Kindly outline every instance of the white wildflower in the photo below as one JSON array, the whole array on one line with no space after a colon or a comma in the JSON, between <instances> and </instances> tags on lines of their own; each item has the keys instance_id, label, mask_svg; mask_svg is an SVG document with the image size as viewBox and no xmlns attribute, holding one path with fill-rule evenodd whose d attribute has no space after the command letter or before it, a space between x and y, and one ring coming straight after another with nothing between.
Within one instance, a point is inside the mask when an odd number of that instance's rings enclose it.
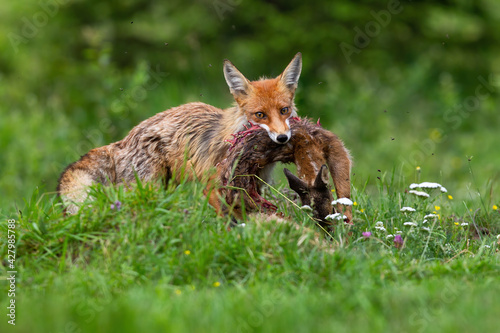
<instances>
[{"instance_id":1,"label":"white wildflower","mask_svg":"<svg viewBox=\"0 0 500 333\"><path fill-rule=\"evenodd\" d=\"M376 230L386 232L386 228L382 226L376 226L375 228Z\"/></svg>"},{"instance_id":2,"label":"white wildflower","mask_svg":"<svg viewBox=\"0 0 500 333\"><path fill-rule=\"evenodd\" d=\"M436 214L428 214L424 216L424 219L432 218L436 218L439 216Z\"/></svg>"},{"instance_id":3,"label":"white wildflower","mask_svg":"<svg viewBox=\"0 0 500 333\"><path fill-rule=\"evenodd\" d=\"M414 208L410 207L403 207L399 210L402 212L415 212L416 210Z\"/></svg>"},{"instance_id":4,"label":"white wildflower","mask_svg":"<svg viewBox=\"0 0 500 333\"><path fill-rule=\"evenodd\" d=\"M425 189L440 189L440 191L446 193L447 191L447 189L440 184L439 183L429 182L423 182L419 184L416 184L414 183L409 186L410 189L420 188Z\"/></svg>"},{"instance_id":5,"label":"white wildflower","mask_svg":"<svg viewBox=\"0 0 500 333\"><path fill-rule=\"evenodd\" d=\"M326 216L325 219L328 220L332 220L330 221L337 220L343 220L347 219L347 216L343 215L339 213L334 213L336 214L331 214Z\"/></svg>"},{"instance_id":6,"label":"white wildflower","mask_svg":"<svg viewBox=\"0 0 500 333\"><path fill-rule=\"evenodd\" d=\"M424 219L422 223L423 224L427 223L429 221L425 219Z\"/></svg>"},{"instance_id":7,"label":"white wildflower","mask_svg":"<svg viewBox=\"0 0 500 333\"><path fill-rule=\"evenodd\" d=\"M430 228L426 227L421 227L421 231L422 230L430 232L431 231Z\"/></svg>"},{"instance_id":8,"label":"white wildflower","mask_svg":"<svg viewBox=\"0 0 500 333\"><path fill-rule=\"evenodd\" d=\"M376 222L375 226L382 227L383 227L383 222L381 221L377 221L379 222Z\"/></svg>"},{"instance_id":9,"label":"white wildflower","mask_svg":"<svg viewBox=\"0 0 500 333\"><path fill-rule=\"evenodd\" d=\"M417 226L417 223L413 222L404 222L404 225L407 226Z\"/></svg>"},{"instance_id":10,"label":"white wildflower","mask_svg":"<svg viewBox=\"0 0 500 333\"><path fill-rule=\"evenodd\" d=\"M401 234L404 232L399 230L398 230L397 229L396 234Z\"/></svg>"},{"instance_id":11,"label":"white wildflower","mask_svg":"<svg viewBox=\"0 0 500 333\"><path fill-rule=\"evenodd\" d=\"M236 225L239 227L244 227L247 225L245 223L241 223Z\"/></svg>"},{"instance_id":12,"label":"white wildflower","mask_svg":"<svg viewBox=\"0 0 500 333\"><path fill-rule=\"evenodd\" d=\"M488 249L492 247L489 245L483 245L484 248L488 248Z\"/></svg>"},{"instance_id":13,"label":"white wildflower","mask_svg":"<svg viewBox=\"0 0 500 333\"><path fill-rule=\"evenodd\" d=\"M468 226L469 224L465 222L460 224L462 225L460 226Z\"/></svg>"},{"instance_id":14,"label":"white wildflower","mask_svg":"<svg viewBox=\"0 0 500 333\"><path fill-rule=\"evenodd\" d=\"M500 234L495 237L498 239L500 239Z\"/></svg>"},{"instance_id":15,"label":"white wildflower","mask_svg":"<svg viewBox=\"0 0 500 333\"><path fill-rule=\"evenodd\" d=\"M394 235L392 234L390 234L386 236L386 239L390 239L394 238Z\"/></svg>"},{"instance_id":16,"label":"white wildflower","mask_svg":"<svg viewBox=\"0 0 500 333\"><path fill-rule=\"evenodd\" d=\"M430 182L421 182L418 187L421 188L430 188L432 189L439 188L443 187L438 183Z\"/></svg>"},{"instance_id":17,"label":"white wildflower","mask_svg":"<svg viewBox=\"0 0 500 333\"><path fill-rule=\"evenodd\" d=\"M332 205L340 204L343 205L348 206L352 206L353 204L353 202L348 198L339 198L339 199L332 201Z\"/></svg>"},{"instance_id":18,"label":"white wildflower","mask_svg":"<svg viewBox=\"0 0 500 333\"><path fill-rule=\"evenodd\" d=\"M308 205L302 205L304 206L300 207L301 210L308 211L312 212L314 210Z\"/></svg>"},{"instance_id":19,"label":"white wildflower","mask_svg":"<svg viewBox=\"0 0 500 333\"><path fill-rule=\"evenodd\" d=\"M410 190L409 193L419 196L428 198L429 197L431 196L428 193L420 191L412 190Z\"/></svg>"}]
</instances>

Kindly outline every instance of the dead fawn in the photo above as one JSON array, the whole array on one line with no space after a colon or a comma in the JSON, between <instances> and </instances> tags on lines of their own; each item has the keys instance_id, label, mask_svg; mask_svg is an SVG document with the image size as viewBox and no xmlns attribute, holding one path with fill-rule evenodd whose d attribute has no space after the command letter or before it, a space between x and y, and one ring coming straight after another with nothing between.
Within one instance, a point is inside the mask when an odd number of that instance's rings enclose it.
<instances>
[{"instance_id":1,"label":"dead fawn","mask_svg":"<svg viewBox=\"0 0 500 333\"><path fill-rule=\"evenodd\" d=\"M241 217L242 203L247 211L261 211L271 213L276 211L277 207L262 197L260 190L260 181L254 175L259 176L266 166L275 162L292 163L296 164L298 177L285 168L284 171L290 186L299 196L303 205L309 205L313 210L313 217L324 227L328 227L331 223L325 218L333 213L332 194L329 183L328 169L331 174L338 198L350 198L350 178L351 160L350 155L342 142L335 134L322 128L319 124L314 124L305 119L293 118L290 122L292 133L291 141L284 145L279 145L274 142L261 130L251 130L238 133L233 141L233 145L226 159L218 165L218 174L220 178L220 187L211 195L219 196L226 201L228 207L237 218ZM337 211L345 214L348 223L352 221L352 211L350 206L344 207L337 203Z\"/></svg>"},{"instance_id":2,"label":"dead fawn","mask_svg":"<svg viewBox=\"0 0 500 333\"><path fill-rule=\"evenodd\" d=\"M294 98L302 66L301 54L297 53L285 70L276 78L250 81L242 75L228 59L224 63L224 76L236 103L234 107L224 110L202 103L190 103L161 112L135 126L124 139L90 151L78 161L68 166L59 179L57 190L62 199L68 213L76 213L88 194L88 187L94 183L115 184L134 182L136 176L143 181L162 179L170 179L173 174L180 178L182 168L190 179L204 179L219 161L224 159L230 146L227 142L231 135L240 131L249 123L264 129L269 139L276 144L285 144L291 137L289 119L297 115Z\"/></svg>"}]
</instances>

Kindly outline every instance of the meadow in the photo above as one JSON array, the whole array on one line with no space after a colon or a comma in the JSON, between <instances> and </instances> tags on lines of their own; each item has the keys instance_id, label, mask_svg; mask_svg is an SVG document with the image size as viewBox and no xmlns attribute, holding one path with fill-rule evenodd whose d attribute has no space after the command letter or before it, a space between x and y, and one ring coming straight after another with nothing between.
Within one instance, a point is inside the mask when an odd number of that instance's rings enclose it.
<instances>
[{"instance_id":1,"label":"meadow","mask_svg":"<svg viewBox=\"0 0 500 333\"><path fill-rule=\"evenodd\" d=\"M407 2L362 48L353 37L376 19L371 11L389 10L388 1L320 2L313 7L298 1L275 2L197 1L187 9L177 0L161 5L139 0L126 2L31 1L0 4L0 86L0 227L1 281L14 266L16 272L16 327L7 322L10 283L0 281L1 332L135 332L139 331L194 332L311 332L322 331L349 332L477 332L497 330L500 292L500 217L498 133L499 78L500 10L493 0L473 4L453 0L446 6L436 2ZM217 216L202 193L203 183L185 182L159 190L154 184L140 183L130 189L97 186L91 190L96 201L73 216L64 216L55 191L57 179L66 166L91 149L122 139L134 125L158 112L187 102L200 101L223 108L233 103L222 73L222 59L229 58L249 79L278 75L297 51L302 51L304 65L296 97L298 112L337 134L351 151L354 162L352 181L354 226L338 223L330 237L324 234L288 190L281 165L276 168L272 185L265 192L287 218L286 222L249 215L242 225L228 230L230 219ZM409 187L424 182L438 182L447 190ZM360 47L347 58L341 42ZM16 261L9 262L8 251L15 247ZM41 13L45 13L48 22L40 24ZM429 197L416 195L414 190L426 193Z\"/></svg>"},{"instance_id":2,"label":"meadow","mask_svg":"<svg viewBox=\"0 0 500 333\"><path fill-rule=\"evenodd\" d=\"M406 192L397 183L383 182L375 195L368 195L361 189L356 189L353 197L355 214L354 227L338 224L330 238L325 236L307 213L291 200L277 193L280 189L270 188L269 196L290 219L284 222L250 215L244 224L227 230L231 219L217 217L202 193L203 184L186 182L160 192L155 184L138 184L131 191L120 187L94 187L92 205L73 216L63 217L58 200L41 198L38 192L29 199L16 223L17 315L16 332L135 332L139 331L270 332L285 330L297 332L321 331L358 332L372 331L439 332L496 330L497 324L499 285L499 218L497 212L484 213L475 211L462 217L455 214L457 204L438 189L427 189L428 199ZM0 326L15 331L3 321Z\"/></svg>"}]
</instances>

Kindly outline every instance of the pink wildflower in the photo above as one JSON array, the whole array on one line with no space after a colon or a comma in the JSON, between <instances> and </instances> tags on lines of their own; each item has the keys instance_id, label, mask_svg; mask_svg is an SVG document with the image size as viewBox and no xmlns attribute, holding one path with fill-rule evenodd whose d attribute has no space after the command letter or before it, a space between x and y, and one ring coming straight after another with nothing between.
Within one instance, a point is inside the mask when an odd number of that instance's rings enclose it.
<instances>
[{"instance_id":1,"label":"pink wildflower","mask_svg":"<svg viewBox=\"0 0 500 333\"><path fill-rule=\"evenodd\" d=\"M394 240L395 247L399 249L400 248L403 246L404 242L401 235L400 234L396 234L398 235L395 235Z\"/></svg>"}]
</instances>

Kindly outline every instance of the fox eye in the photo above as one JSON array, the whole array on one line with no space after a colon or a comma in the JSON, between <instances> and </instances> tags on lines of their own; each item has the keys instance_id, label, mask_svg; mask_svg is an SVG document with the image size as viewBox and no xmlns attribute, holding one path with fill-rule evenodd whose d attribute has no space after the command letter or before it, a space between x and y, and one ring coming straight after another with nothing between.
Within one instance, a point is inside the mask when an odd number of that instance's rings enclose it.
<instances>
[{"instance_id":1,"label":"fox eye","mask_svg":"<svg viewBox=\"0 0 500 333\"><path fill-rule=\"evenodd\" d=\"M265 114L262 112L256 112L255 115L256 117L261 119L265 117Z\"/></svg>"},{"instance_id":2,"label":"fox eye","mask_svg":"<svg viewBox=\"0 0 500 333\"><path fill-rule=\"evenodd\" d=\"M289 112L289 108L287 107L285 107L281 109L280 112L283 116L284 115L288 113Z\"/></svg>"}]
</instances>

